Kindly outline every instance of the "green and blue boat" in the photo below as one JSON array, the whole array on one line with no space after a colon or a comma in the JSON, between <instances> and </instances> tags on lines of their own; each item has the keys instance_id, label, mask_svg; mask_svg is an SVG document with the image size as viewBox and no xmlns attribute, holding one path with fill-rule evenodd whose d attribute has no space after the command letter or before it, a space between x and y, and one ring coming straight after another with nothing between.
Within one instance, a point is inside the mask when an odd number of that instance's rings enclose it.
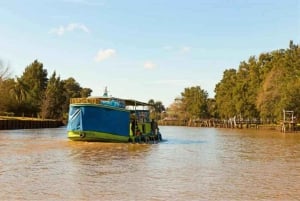
<instances>
[{"instance_id":1,"label":"green and blue boat","mask_svg":"<svg viewBox=\"0 0 300 201\"><path fill-rule=\"evenodd\" d=\"M105 94L104 96L100 97L76 98L71 98L70 103L68 121L67 130L69 139L77 141L89 141L112 142L141 142L150 143L157 142L162 140L157 124L154 120L150 120L149 104L131 99L124 99L109 97Z\"/></svg>"}]
</instances>

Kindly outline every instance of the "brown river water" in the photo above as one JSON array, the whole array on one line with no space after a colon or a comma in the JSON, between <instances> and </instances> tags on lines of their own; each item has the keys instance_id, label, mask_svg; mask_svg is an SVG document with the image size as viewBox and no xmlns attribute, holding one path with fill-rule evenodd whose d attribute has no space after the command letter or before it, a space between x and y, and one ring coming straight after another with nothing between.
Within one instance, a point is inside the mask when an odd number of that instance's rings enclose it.
<instances>
[{"instance_id":1,"label":"brown river water","mask_svg":"<svg viewBox=\"0 0 300 201\"><path fill-rule=\"evenodd\" d=\"M275 131L203 128L172 127L162 126L160 129L166 141L156 144L94 143L69 141L66 136L66 128L22 130L0 130L0 200L300 200L300 133L285 134Z\"/></svg>"}]
</instances>

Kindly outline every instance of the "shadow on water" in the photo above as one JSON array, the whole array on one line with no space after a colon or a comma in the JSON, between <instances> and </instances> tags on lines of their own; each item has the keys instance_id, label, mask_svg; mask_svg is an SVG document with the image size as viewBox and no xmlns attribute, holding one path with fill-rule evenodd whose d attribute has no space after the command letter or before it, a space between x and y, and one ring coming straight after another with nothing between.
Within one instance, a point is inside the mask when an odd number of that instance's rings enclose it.
<instances>
[{"instance_id":1,"label":"shadow on water","mask_svg":"<svg viewBox=\"0 0 300 201\"><path fill-rule=\"evenodd\" d=\"M68 141L67 145L68 149L67 158L67 164L69 164L69 169L72 173L70 174L76 175L80 178L84 180L88 177L95 177L99 178L103 176L121 175L125 174L129 171L138 171L138 165L141 161L145 162L151 153L152 147L154 145L146 144L134 144L124 143L90 142L84 142Z\"/></svg>"},{"instance_id":2,"label":"shadow on water","mask_svg":"<svg viewBox=\"0 0 300 201\"><path fill-rule=\"evenodd\" d=\"M70 156L74 159L80 159L78 160L84 159L82 160L90 159L98 161L109 160L125 160L133 156L138 156L142 155L143 157L148 154L148 153L151 149L151 145L147 144L133 144L123 143L91 142L84 142L68 141L68 146L70 149Z\"/></svg>"},{"instance_id":3,"label":"shadow on water","mask_svg":"<svg viewBox=\"0 0 300 201\"><path fill-rule=\"evenodd\" d=\"M174 144L178 145L182 144L180 145L191 144L200 144L207 143L207 141L203 140L198 140L182 139L171 138L167 140L164 140L160 143L169 144Z\"/></svg>"},{"instance_id":4,"label":"shadow on water","mask_svg":"<svg viewBox=\"0 0 300 201\"><path fill-rule=\"evenodd\" d=\"M161 143L165 144L182 145L201 144L209 142L210 139L211 138L207 137L212 135L207 129L203 129L191 127L181 127L161 126L161 133L162 131L164 141Z\"/></svg>"}]
</instances>

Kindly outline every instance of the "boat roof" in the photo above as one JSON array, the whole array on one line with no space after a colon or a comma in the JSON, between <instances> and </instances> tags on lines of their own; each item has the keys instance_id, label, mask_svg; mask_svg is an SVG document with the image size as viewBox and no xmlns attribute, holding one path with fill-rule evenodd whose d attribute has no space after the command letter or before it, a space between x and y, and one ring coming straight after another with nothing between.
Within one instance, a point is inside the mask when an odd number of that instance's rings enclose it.
<instances>
[{"instance_id":1,"label":"boat roof","mask_svg":"<svg viewBox=\"0 0 300 201\"><path fill-rule=\"evenodd\" d=\"M128 106L148 106L152 105L141 101L139 101L132 99L126 99L113 97L99 96L100 97L96 97L78 98L71 98L70 101L71 104L82 103L86 103L99 104L101 100L102 101L107 101L111 100L124 101L125 105Z\"/></svg>"},{"instance_id":2,"label":"boat roof","mask_svg":"<svg viewBox=\"0 0 300 201\"><path fill-rule=\"evenodd\" d=\"M126 105L137 106L149 106L152 105L144 102L143 102L131 99L122 99L124 100Z\"/></svg>"}]
</instances>

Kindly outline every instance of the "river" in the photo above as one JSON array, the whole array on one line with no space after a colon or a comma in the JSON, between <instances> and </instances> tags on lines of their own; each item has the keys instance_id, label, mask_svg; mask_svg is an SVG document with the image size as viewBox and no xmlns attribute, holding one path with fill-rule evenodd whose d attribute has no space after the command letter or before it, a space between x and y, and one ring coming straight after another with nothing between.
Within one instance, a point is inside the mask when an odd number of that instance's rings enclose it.
<instances>
[{"instance_id":1,"label":"river","mask_svg":"<svg viewBox=\"0 0 300 201\"><path fill-rule=\"evenodd\" d=\"M69 141L66 136L66 128L21 130L0 130L0 179L1 183L0 194L0 200L300 200L300 133L283 134L276 131L271 131L236 129L197 128L162 126L160 129L166 142L155 144L95 143Z\"/></svg>"}]
</instances>

